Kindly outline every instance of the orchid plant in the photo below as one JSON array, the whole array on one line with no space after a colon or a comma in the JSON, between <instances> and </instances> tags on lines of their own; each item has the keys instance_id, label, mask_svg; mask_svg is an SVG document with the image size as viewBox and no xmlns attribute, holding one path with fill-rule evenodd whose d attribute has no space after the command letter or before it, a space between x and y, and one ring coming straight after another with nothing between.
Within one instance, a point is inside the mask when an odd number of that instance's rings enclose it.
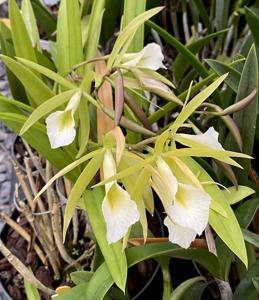
<instances>
[{"instance_id":1,"label":"orchid plant","mask_svg":"<svg viewBox=\"0 0 259 300\"><path fill-rule=\"evenodd\" d=\"M125 291L128 267L148 257L153 257L174 255L187 258L192 257L192 248L202 241L209 250L197 249L198 262L204 253L218 264L213 275L221 285L225 283L220 268L214 236L218 236L224 245L247 267L248 259L243 233L231 205L252 194L254 189L244 186L239 186L233 168L243 169L243 160L249 161L251 156L242 152L242 140L231 114L241 111L253 101L255 93L228 107L221 108L218 102L213 102L233 80L233 75L228 73L212 76L206 73L208 77L196 83L192 82L182 94L178 94L168 72L168 63L165 59L161 46L156 41L143 46L143 30L145 22L154 27L148 20L163 10L163 6L141 11L127 23L127 8L117 39L107 55L98 51L102 17L106 1L94 1L88 24L86 38L83 34L81 15L88 7L80 6L78 1L62 0L58 16L56 43L49 41L47 54L32 45L40 45L35 19L30 1L23 1L23 14L22 16L14 0L9 0L11 28L2 24L2 47L5 51L1 58L8 68L9 76L14 74L22 89L18 99L24 101L10 101L0 97L1 110L0 117L7 125L18 133L57 169L57 173L51 178L35 197L34 202L59 178L65 176L73 184L66 203L63 221L63 241L66 240L67 230L77 208L86 211L96 241L104 259L84 287L87 299L102 299L114 282L120 290ZM160 214L167 231L167 237L153 237L149 229L147 214L154 216L158 198L162 207ZM216 118L220 118L234 143L240 147L230 151L213 125ZM226 188L218 178L211 174L215 168L229 180ZM101 290L99 298L95 298L98 288L95 280L105 282L106 286ZM33 22L28 23L23 15L28 11ZM252 47L247 58L255 57L255 51ZM132 46L141 37L142 43L137 48ZM26 42L21 44L19 37L22 31ZM13 42L11 51L7 42L10 37ZM167 118L163 125L160 120L167 112ZM62 295L55 295L55 299L62 299ZM189 54L194 62L196 56ZM35 29L29 31L29 25ZM209 265L206 260L205 267Z\"/></svg>"}]
</instances>

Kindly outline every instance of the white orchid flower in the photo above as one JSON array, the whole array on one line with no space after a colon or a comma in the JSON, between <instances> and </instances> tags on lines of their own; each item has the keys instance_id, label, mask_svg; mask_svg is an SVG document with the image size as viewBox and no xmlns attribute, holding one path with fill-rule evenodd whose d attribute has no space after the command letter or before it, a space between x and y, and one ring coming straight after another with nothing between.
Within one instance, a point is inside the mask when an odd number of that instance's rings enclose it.
<instances>
[{"instance_id":1,"label":"white orchid flower","mask_svg":"<svg viewBox=\"0 0 259 300\"><path fill-rule=\"evenodd\" d=\"M81 92L76 92L71 98L65 110L63 111L56 111L49 115L46 119L47 133L52 149L55 149L59 147L68 145L72 143L76 135L75 122L74 118L74 114L78 107L80 102L81 96Z\"/></svg>"},{"instance_id":2,"label":"white orchid flower","mask_svg":"<svg viewBox=\"0 0 259 300\"><path fill-rule=\"evenodd\" d=\"M122 66L129 67L145 68L153 70L157 70L160 68L166 68L162 62L164 59L161 48L158 44L154 43L151 43L146 46L139 52L137 53L133 53L125 54L123 58L123 61Z\"/></svg>"},{"instance_id":3,"label":"white orchid flower","mask_svg":"<svg viewBox=\"0 0 259 300\"><path fill-rule=\"evenodd\" d=\"M196 135L188 134L177 134L177 136L179 140L179 142L187 146L207 147L216 150L221 150L226 151L218 141L219 133L212 127L211 127L204 133Z\"/></svg>"},{"instance_id":4,"label":"white orchid flower","mask_svg":"<svg viewBox=\"0 0 259 300\"><path fill-rule=\"evenodd\" d=\"M106 237L109 244L116 242L125 236L130 226L137 222L139 220L140 216L136 203L132 200L128 192L123 189L116 181L113 181L105 184L105 190L106 194L103 201L102 206L102 210L106 224L107 229L107 233ZM104 155L103 168L103 172L104 180L116 174L116 166L115 161L112 154L110 150L106 150Z\"/></svg>"},{"instance_id":5,"label":"white orchid flower","mask_svg":"<svg viewBox=\"0 0 259 300\"><path fill-rule=\"evenodd\" d=\"M211 200L210 195L198 188L191 185L178 182L170 167L162 158L158 158L156 162L156 168L152 175L152 186L157 193L161 200L165 209L167 216L164 221L164 224L168 227L169 233L169 240L173 243L177 244L184 248L188 248L193 240L194 240L196 235L201 235L207 225L209 216L209 209Z\"/></svg>"}]
</instances>

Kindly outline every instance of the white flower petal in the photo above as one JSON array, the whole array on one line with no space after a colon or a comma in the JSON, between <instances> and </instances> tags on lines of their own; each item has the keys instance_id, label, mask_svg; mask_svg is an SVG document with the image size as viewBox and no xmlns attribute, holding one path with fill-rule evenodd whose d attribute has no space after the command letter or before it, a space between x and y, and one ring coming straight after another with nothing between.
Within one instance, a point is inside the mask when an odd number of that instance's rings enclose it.
<instances>
[{"instance_id":1,"label":"white flower petal","mask_svg":"<svg viewBox=\"0 0 259 300\"><path fill-rule=\"evenodd\" d=\"M157 70L160 68L165 68L165 67L162 62L164 58L162 51L159 45L155 43L151 43L146 46L139 52L138 53L126 54L124 57L124 61L123 66L142 68L147 68L153 70Z\"/></svg>"},{"instance_id":2,"label":"white flower petal","mask_svg":"<svg viewBox=\"0 0 259 300\"><path fill-rule=\"evenodd\" d=\"M196 232L194 230L187 228L181 226L173 223L169 218L170 217L166 217L164 221L165 226L167 226L169 233L169 241L173 243L177 244L182 247L186 249L186 248L190 247L192 240L193 242L196 236Z\"/></svg>"},{"instance_id":3,"label":"white flower petal","mask_svg":"<svg viewBox=\"0 0 259 300\"><path fill-rule=\"evenodd\" d=\"M166 212L171 210L171 208L175 200L176 195L178 188L178 182L171 169L168 165L163 159L159 157L156 162L156 165L155 172L152 173L152 185L162 202Z\"/></svg>"},{"instance_id":4,"label":"white flower petal","mask_svg":"<svg viewBox=\"0 0 259 300\"><path fill-rule=\"evenodd\" d=\"M137 53L128 53L123 56L123 61L122 66L127 67L136 67L138 64L142 56L143 55L141 51Z\"/></svg>"},{"instance_id":5,"label":"white flower petal","mask_svg":"<svg viewBox=\"0 0 259 300\"><path fill-rule=\"evenodd\" d=\"M53 149L71 144L76 136L75 123L72 111L68 110L69 111L57 111L51 114L46 118L47 132L48 137L51 145L52 150Z\"/></svg>"},{"instance_id":6,"label":"white flower petal","mask_svg":"<svg viewBox=\"0 0 259 300\"><path fill-rule=\"evenodd\" d=\"M106 150L104 155L103 166L103 171L104 179L106 179L115 175L116 173L116 164L112 154L111 150ZM105 183L105 187L106 193L107 193L113 184L115 182L113 181L106 184Z\"/></svg>"},{"instance_id":7,"label":"white flower petal","mask_svg":"<svg viewBox=\"0 0 259 300\"><path fill-rule=\"evenodd\" d=\"M74 94L73 95L69 101L65 110L72 110L73 115L74 114L78 107L79 106L82 94L81 91L79 91Z\"/></svg>"},{"instance_id":8,"label":"white flower petal","mask_svg":"<svg viewBox=\"0 0 259 300\"><path fill-rule=\"evenodd\" d=\"M201 190L190 185L178 183L178 190L176 195L176 199L171 211L168 215L175 224L194 230L197 234L201 234L205 228L208 222L209 210L211 199L209 194Z\"/></svg>"},{"instance_id":9,"label":"white flower petal","mask_svg":"<svg viewBox=\"0 0 259 300\"><path fill-rule=\"evenodd\" d=\"M164 59L161 48L158 44L154 43L151 43L144 47L144 49L140 52L142 52L142 56L138 63L138 67L147 68L154 70L158 70L160 68L165 68L165 67L162 62Z\"/></svg>"},{"instance_id":10,"label":"white flower petal","mask_svg":"<svg viewBox=\"0 0 259 300\"><path fill-rule=\"evenodd\" d=\"M131 199L129 194L121 187L116 183L113 183L105 197L102 206L102 210L106 224L107 228L107 240L109 244L116 242L125 236L130 226L137 222L140 217L137 207L136 203Z\"/></svg>"},{"instance_id":11,"label":"white flower petal","mask_svg":"<svg viewBox=\"0 0 259 300\"><path fill-rule=\"evenodd\" d=\"M183 138L191 141L197 143L197 146L204 146L217 150L223 150L224 152L224 149L220 143L219 144L218 139L219 133L212 127L210 127L205 133L196 135L184 134L178 134L179 136ZM186 144L184 142L180 141L182 144L189 146L186 142Z\"/></svg>"}]
</instances>

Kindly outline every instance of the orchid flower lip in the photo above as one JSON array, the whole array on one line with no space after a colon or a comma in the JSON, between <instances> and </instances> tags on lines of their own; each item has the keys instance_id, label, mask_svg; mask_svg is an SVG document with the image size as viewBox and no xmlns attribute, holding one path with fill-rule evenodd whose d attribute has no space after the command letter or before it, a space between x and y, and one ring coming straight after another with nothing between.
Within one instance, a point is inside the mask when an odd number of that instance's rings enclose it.
<instances>
[{"instance_id":1,"label":"orchid flower lip","mask_svg":"<svg viewBox=\"0 0 259 300\"><path fill-rule=\"evenodd\" d=\"M186 184L179 182L170 167L164 159L159 156L157 157L155 170L152 174L152 186L161 200L167 215L165 220L165 224L168 228L169 232L169 240L174 243L176 243L185 248L189 247L189 246L197 234L200 235L204 230L207 225L209 216L209 211L211 199L210 195L201 189L190 184Z\"/></svg>"},{"instance_id":2,"label":"orchid flower lip","mask_svg":"<svg viewBox=\"0 0 259 300\"><path fill-rule=\"evenodd\" d=\"M102 210L104 218L106 223L107 233L107 240L109 244L113 243L118 241L126 235L130 227L139 220L140 216L136 203L131 198L128 192L119 185L116 180L105 184L105 196L102 205ZM116 164L112 154L111 150L106 150L104 156L103 167L103 171L104 179L106 179L115 175L116 175Z\"/></svg>"},{"instance_id":3,"label":"orchid flower lip","mask_svg":"<svg viewBox=\"0 0 259 300\"><path fill-rule=\"evenodd\" d=\"M50 114L45 120L47 128L47 133L50 143L52 149L54 149L71 144L75 138L76 134L74 115L79 105L81 98L81 92L79 91L74 94L70 99L64 111L56 111Z\"/></svg>"},{"instance_id":4,"label":"orchid flower lip","mask_svg":"<svg viewBox=\"0 0 259 300\"><path fill-rule=\"evenodd\" d=\"M207 147L216 150L225 151L225 150L219 142L218 140L219 134L213 127L210 127L207 131L201 134L196 135L188 134L183 134L179 133L175 136L178 137L180 143L187 145L188 141L191 143L192 142L198 145L202 145L203 147ZM180 136L180 140L179 138Z\"/></svg>"},{"instance_id":5,"label":"orchid flower lip","mask_svg":"<svg viewBox=\"0 0 259 300\"><path fill-rule=\"evenodd\" d=\"M161 48L158 44L154 43L151 43L147 45L138 53L133 53L125 54L124 57L124 61L122 62L122 66L130 67L145 68L153 70L157 70L160 68L166 68L162 62L164 58Z\"/></svg>"}]
</instances>

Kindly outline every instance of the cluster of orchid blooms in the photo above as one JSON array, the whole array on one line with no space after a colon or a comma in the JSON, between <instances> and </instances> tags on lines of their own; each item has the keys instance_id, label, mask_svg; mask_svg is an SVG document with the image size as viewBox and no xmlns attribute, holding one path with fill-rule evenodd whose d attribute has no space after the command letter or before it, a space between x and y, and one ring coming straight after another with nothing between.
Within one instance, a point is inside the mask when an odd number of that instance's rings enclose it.
<instances>
[{"instance_id":1,"label":"cluster of orchid blooms","mask_svg":"<svg viewBox=\"0 0 259 300\"><path fill-rule=\"evenodd\" d=\"M197 235L201 235L208 223L209 213L211 201L211 196L205 191L198 179L182 182L178 175L170 165L169 160L174 160L174 156L170 157L164 156L162 152L154 155L154 159L150 165L150 175L148 189L152 187L161 200L166 214L164 222L169 232L169 240L173 243L177 244L184 248L188 248ZM141 216L136 200L132 198L129 192L115 180L111 180L105 183L105 195L102 205L102 210L107 228L107 239L108 243L113 243L123 238L128 232L132 225L139 221ZM150 43L140 53L126 54L125 55L120 66L123 70L133 68L135 73L137 72L141 81L157 88L166 93L170 93L170 90L166 84L158 79L160 77L152 77L149 71L154 72L160 68L164 68L163 62L163 55L160 46L154 43ZM57 111L52 113L46 118L47 132L52 149L68 145L75 139L76 133L76 128L74 116L78 108L82 94L79 90L72 96L64 111ZM233 162L228 153L224 149L218 141L218 134L212 126L204 133L196 135L175 133L172 139L173 142L177 141L183 145L197 149L217 150L224 158L223 162ZM106 180L116 175L119 162L114 159L114 149L106 148L104 154L102 169L103 179Z\"/></svg>"}]
</instances>

